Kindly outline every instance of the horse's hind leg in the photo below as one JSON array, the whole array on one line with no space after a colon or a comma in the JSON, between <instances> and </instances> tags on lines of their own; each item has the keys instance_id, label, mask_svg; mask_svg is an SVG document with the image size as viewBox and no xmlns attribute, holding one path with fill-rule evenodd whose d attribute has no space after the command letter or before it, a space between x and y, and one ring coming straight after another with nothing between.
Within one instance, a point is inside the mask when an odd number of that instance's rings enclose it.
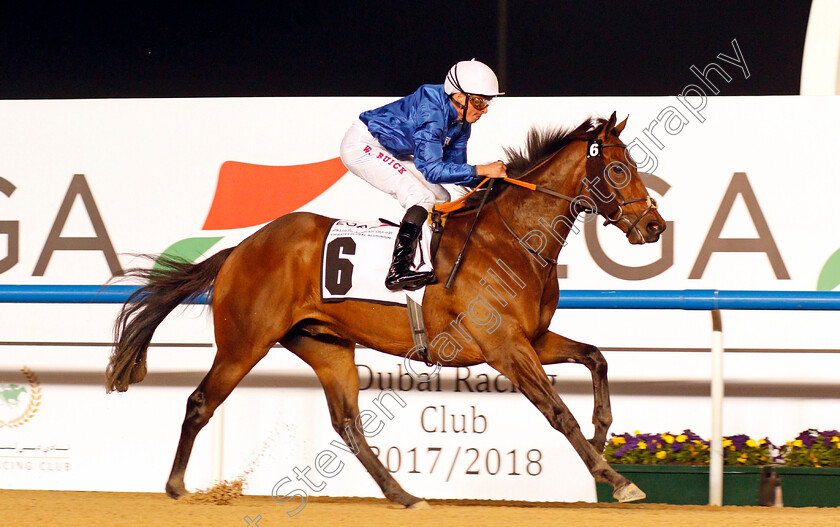
<instances>
[{"instance_id":1,"label":"horse's hind leg","mask_svg":"<svg viewBox=\"0 0 840 527\"><path fill-rule=\"evenodd\" d=\"M241 380L269 351L270 345L255 347L242 345L242 349L233 350L220 344L212 367L193 393L188 398L185 418L183 422L178 446L170 475L165 488L168 496L177 499L187 493L184 482L184 476L197 433L209 422L215 410L226 398Z\"/></svg>"},{"instance_id":2,"label":"horse's hind leg","mask_svg":"<svg viewBox=\"0 0 840 527\"><path fill-rule=\"evenodd\" d=\"M539 361L537 354L530 344L522 339L518 341L511 334L508 345L493 342L481 346L487 363L504 375L540 410L554 428L564 434L596 480L611 484L615 490L613 495L619 501L624 502L642 499L646 496L636 485L610 467L599 453L584 437L576 420L568 408L556 393Z\"/></svg>"},{"instance_id":3,"label":"horse's hind leg","mask_svg":"<svg viewBox=\"0 0 840 527\"><path fill-rule=\"evenodd\" d=\"M568 362L583 364L590 370L593 384L594 401L592 422L594 426L594 433L590 442L600 454L605 446L607 433L612 423L612 419L609 390L607 378L607 363L600 350L595 346L578 342L551 332L547 332L533 344L542 365Z\"/></svg>"},{"instance_id":4,"label":"horse's hind leg","mask_svg":"<svg viewBox=\"0 0 840 527\"><path fill-rule=\"evenodd\" d=\"M352 342L332 339L328 342L308 335L298 334L283 339L281 343L312 367L324 388L334 429L351 449L357 450L356 456L381 489L386 498L409 508L422 508L426 506L425 501L406 492L386 469L367 443L364 435L357 429L359 381L354 359L354 346Z\"/></svg>"}]
</instances>

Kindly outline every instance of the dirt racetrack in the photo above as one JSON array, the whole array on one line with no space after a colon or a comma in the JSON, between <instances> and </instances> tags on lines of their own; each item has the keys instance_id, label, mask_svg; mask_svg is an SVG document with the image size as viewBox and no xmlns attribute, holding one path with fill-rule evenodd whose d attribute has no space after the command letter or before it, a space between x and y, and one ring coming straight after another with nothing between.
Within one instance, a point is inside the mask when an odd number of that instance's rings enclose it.
<instances>
[{"instance_id":1,"label":"dirt racetrack","mask_svg":"<svg viewBox=\"0 0 840 527\"><path fill-rule=\"evenodd\" d=\"M314 498L294 519L285 515L289 504L279 505L267 496L243 496L232 505L192 504L172 501L163 494L45 491L0 490L0 517L2 525L36 525L42 527L123 527L213 527L294 525L299 526L397 526L430 525L435 527L480 525L481 527L519 525L536 526L606 526L659 527L670 525L685 527L797 526L840 525L840 508L716 507L636 504L543 503L431 500L429 510L408 510L397 508L384 500L365 498Z\"/></svg>"}]
</instances>

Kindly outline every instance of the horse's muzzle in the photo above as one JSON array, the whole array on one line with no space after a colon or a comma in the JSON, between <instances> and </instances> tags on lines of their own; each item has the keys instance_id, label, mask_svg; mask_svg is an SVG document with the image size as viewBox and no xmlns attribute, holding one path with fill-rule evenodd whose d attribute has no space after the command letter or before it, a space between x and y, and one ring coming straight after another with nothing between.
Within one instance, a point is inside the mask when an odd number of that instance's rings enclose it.
<instances>
[{"instance_id":1,"label":"horse's muzzle","mask_svg":"<svg viewBox=\"0 0 840 527\"><path fill-rule=\"evenodd\" d=\"M662 233L666 230L667 226L664 221L660 221L658 218L652 218L647 221L643 220L640 225L635 226L627 233L628 241L635 245L658 242Z\"/></svg>"},{"instance_id":2,"label":"horse's muzzle","mask_svg":"<svg viewBox=\"0 0 840 527\"><path fill-rule=\"evenodd\" d=\"M667 225L663 222L656 220L652 220L645 225L645 229L646 233L645 240L646 242L651 243L658 241L661 234L667 229Z\"/></svg>"},{"instance_id":3,"label":"horse's muzzle","mask_svg":"<svg viewBox=\"0 0 840 527\"><path fill-rule=\"evenodd\" d=\"M659 239L659 235L663 233L668 226L656 220L652 220L654 221L649 221L647 225L645 225L645 229L650 236L656 236L657 241ZM651 241L656 241L655 239Z\"/></svg>"}]
</instances>

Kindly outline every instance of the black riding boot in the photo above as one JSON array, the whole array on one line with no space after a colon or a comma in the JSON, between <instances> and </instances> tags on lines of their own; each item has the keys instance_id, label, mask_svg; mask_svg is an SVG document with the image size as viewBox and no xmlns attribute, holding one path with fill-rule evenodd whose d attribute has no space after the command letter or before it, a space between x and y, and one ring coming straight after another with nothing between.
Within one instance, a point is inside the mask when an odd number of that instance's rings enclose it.
<instances>
[{"instance_id":1,"label":"black riding boot","mask_svg":"<svg viewBox=\"0 0 840 527\"><path fill-rule=\"evenodd\" d=\"M422 225L428 213L425 209L419 206L413 206L407 211L401 224L395 244L392 263L385 281L386 287L393 292L404 289L415 290L436 280L434 272L418 272L411 269L419 237L422 229Z\"/></svg>"}]
</instances>

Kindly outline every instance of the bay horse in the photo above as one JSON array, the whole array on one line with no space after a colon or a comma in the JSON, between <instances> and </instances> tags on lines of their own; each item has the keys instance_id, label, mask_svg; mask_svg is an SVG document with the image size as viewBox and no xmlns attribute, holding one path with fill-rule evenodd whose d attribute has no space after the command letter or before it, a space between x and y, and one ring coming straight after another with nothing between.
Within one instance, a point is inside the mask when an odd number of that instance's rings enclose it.
<instances>
[{"instance_id":1,"label":"bay horse","mask_svg":"<svg viewBox=\"0 0 840 527\"><path fill-rule=\"evenodd\" d=\"M611 468L601 456L612 419L607 380L607 363L598 348L547 331L560 297L555 261L580 212L597 213L624 232L632 245L658 241L666 226L619 137L628 120L616 125L615 113L608 119L589 119L573 130L531 131L524 150L507 149L509 182L493 187L471 236L457 280L449 290L442 285L476 216L474 207L450 214L434 261L438 282L426 288L422 308L431 345L427 361L454 368L487 363L506 377L568 439L595 479L613 485L615 499L624 502L646 497L637 486ZM217 349L212 367L189 398L166 493L176 499L186 494L184 475L196 435L241 380L278 342L312 367L325 392L334 429L348 445L358 450L357 457L388 499L412 509L425 506L425 501L405 491L377 458L363 435L354 435L351 428L358 415L359 380L354 358L356 344L404 358L414 347L405 307L353 301L326 303L320 299L321 261L325 234L335 220L311 213L291 213L272 221L233 248L225 249L197 264L172 259L153 269L135 269L127 274L146 281L122 306L114 328L115 346L106 371L107 391L123 391L146 376L146 352L156 327L181 302L210 291ZM591 372L594 395L594 436L587 441L573 415L552 387L542 365L568 362L584 364ZM487 297L503 306L491 317ZM500 279L494 287L485 278L489 275Z\"/></svg>"}]
</instances>

